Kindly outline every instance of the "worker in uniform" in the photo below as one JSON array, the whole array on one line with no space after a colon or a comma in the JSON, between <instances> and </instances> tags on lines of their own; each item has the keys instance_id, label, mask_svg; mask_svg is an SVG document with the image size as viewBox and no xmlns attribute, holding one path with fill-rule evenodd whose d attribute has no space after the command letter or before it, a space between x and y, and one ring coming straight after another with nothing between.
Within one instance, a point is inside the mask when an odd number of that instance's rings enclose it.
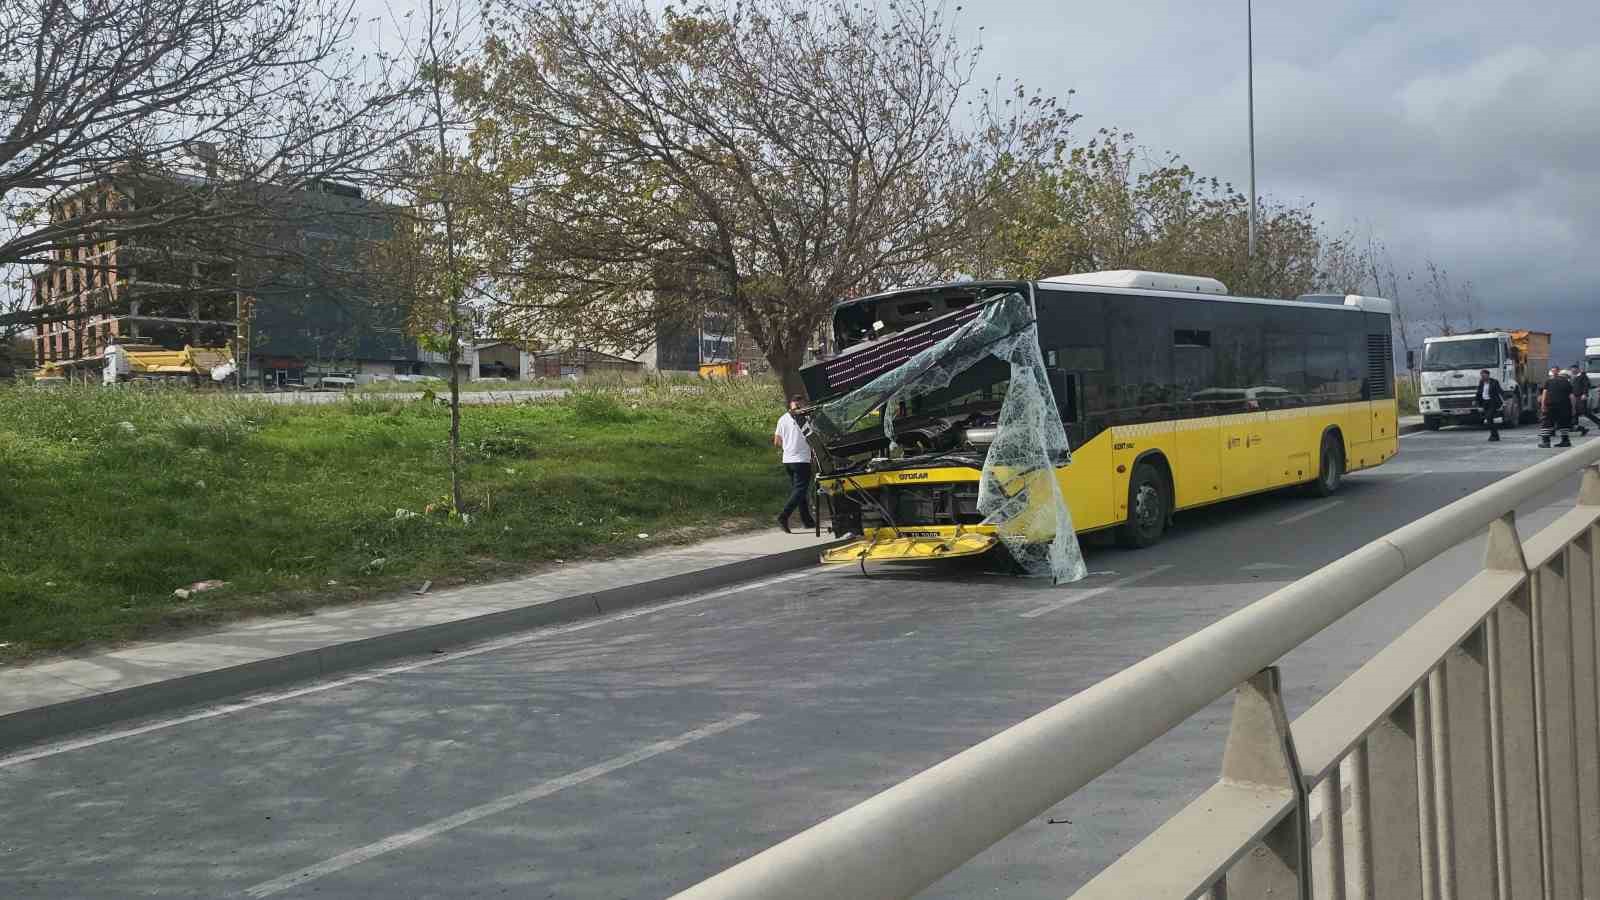
<instances>
[{"instance_id":1,"label":"worker in uniform","mask_svg":"<svg viewBox=\"0 0 1600 900\"><path fill-rule=\"evenodd\" d=\"M1593 386L1588 376L1584 371L1581 363L1575 363L1571 370L1571 375L1570 379L1573 385L1577 413L1574 421L1579 425L1580 435L1586 434L1588 429L1581 425L1581 420L1586 418L1600 428L1600 418L1597 418L1589 402L1589 395Z\"/></svg>"},{"instance_id":2,"label":"worker in uniform","mask_svg":"<svg viewBox=\"0 0 1600 900\"><path fill-rule=\"evenodd\" d=\"M1571 447L1570 434L1575 406L1572 385L1559 367L1552 367L1549 371L1549 377L1540 393L1541 428L1539 448L1551 448L1551 438L1559 431L1560 443L1556 446L1562 448Z\"/></svg>"},{"instance_id":3,"label":"worker in uniform","mask_svg":"<svg viewBox=\"0 0 1600 900\"><path fill-rule=\"evenodd\" d=\"M1477 394L1477 403L1482 413L1483 419L1490 429L1489 442L1497 442L1501 441L1498 424L1503 408L1503 389L1499 382L1491 376L1486 368L1480 371L1480 381Z\"/></svg>"}]
</instances>

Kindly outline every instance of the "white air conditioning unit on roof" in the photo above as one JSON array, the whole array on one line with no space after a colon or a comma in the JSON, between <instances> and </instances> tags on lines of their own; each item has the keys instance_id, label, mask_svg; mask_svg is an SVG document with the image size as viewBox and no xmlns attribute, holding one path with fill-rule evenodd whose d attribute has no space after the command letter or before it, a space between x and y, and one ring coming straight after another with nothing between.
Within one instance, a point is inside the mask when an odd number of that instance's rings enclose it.
<instances>
[{"instance_id":1,"label":"white air conditioning unit on roof","mask_svg":"<svg viewBox=\"0 0 1600 900\"><path fill-rule=\"evenodd\" d=\"M1056 276L1043 279L1044 282L1077 285L1214 294L1227 294L1227 287L1217 279L1199 276L1132 270L1110 270L1105 271Z\"/></svg>"}]
</instances>

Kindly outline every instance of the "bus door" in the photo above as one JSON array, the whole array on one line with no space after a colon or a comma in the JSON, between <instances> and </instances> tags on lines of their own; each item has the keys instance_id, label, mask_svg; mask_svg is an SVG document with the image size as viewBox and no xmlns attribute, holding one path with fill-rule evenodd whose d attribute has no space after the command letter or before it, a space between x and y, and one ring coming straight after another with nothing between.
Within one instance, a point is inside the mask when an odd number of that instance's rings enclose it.
<instances>
[{"instance_id":1,"label":"bus door","mask_svg":"<svg viewBox=\"0 0 1600 900\"><path fill-rule=\"evenodd\" d=\"M1204 307L1191 303L1173 329L1173 365L1175 386L1182 401L1174 439L1177 451L1171 462L1174 472L1176 508L1185 508L1215 501L1221 496L1220 463L1222 442L1219 438L1218 404L1211 396L1217 381L1212 326Z\"/></svg>"},{"instance_id":2,"label":"bus door","mask_svg":"<svg viewBox=\"0 0 1600 900\"><path fill-rule=\"evenodd\" d=\"M1219 474L1222 498L1263 490L1268 481L1264 474L1264 447L1265 415L1259 412L1249 411L1248 400L1240 399L1237 407L1229 406L1238 410L1225 415L1219 430Z\"/></svg>"},{"instance_id":3,"label":"bus door","mask_svg":"<svg viewBox=\"0 0 1600 900\"><path fill-rule=\"evenodd\" d=\"M1218 309L1216 313L1223 327L1213 342L1217 360L1216 392L1221 420L1219 432L1221 498L1264 490L1269 484L1267 451L1268 421L1262 406L1262 395L1267 387L1264 337L1268 324L1264 310L1259 307L1229 304Z\"/></svg>"}]
</instances>

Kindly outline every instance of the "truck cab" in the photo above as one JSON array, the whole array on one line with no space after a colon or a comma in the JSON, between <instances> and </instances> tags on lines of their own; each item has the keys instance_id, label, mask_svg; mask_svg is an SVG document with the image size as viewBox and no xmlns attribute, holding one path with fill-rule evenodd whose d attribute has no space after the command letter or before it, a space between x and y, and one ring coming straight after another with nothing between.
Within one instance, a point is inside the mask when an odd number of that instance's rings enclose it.
<instances>
[{"instance_id":1,"label":"truck cab","mask_svg":"<svg viewBox=\"0 0 1600 900\"><path fill-rule=\"evenodd\" d=\"M1471 333L1426 338L1421 363L1421 386L1418 408L1428 429L1437 429L1446 424L1476 424L1484 421L1478 402L1479 371L1486 370L1501 383L1504 394L1502 417L1505 428L1530 420L1535 409L1539 384L1548 364L1549 334L1540 332L1479 330Z\"/></svg>"},{"instance_id":2,"label":"truck cab","mask_svg":"<svg viewBox=\"0 0 1600 900\"><path fill-rule=\"evenodd\" d=\"M1591 388L1588 399L1590 409L1594 409L1600 405L1596 400L1600 400L1600 385L1595 385L1596 377L1595 373L1600 364L1600 337L1593 337L1585 339L1584 370L1590 375Z\"/></svg>"}]
</instances>

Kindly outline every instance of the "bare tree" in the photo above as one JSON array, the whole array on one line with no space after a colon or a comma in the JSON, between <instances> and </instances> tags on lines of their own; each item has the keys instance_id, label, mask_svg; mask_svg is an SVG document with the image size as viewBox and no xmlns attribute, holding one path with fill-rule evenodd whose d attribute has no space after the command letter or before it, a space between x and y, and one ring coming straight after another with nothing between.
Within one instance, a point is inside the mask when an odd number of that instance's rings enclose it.
<instances>
[{"instance_id":1,"label":"bare tree","mask_svg":"<svg viewBox=\"0 0 1600 900\"><path fill-rule=\"evenodd\" d=\"M1413 397L1418 393L1418 373L1411 363L1414 347L1409 336L1409 318L1406 312L1407 307L1392 256L1387 247L1378 240L1369 225L1366 237L1366 260L1370 267L1374 291L1391 302L1393 310L1392 316L1398 331L1405 356ZM1407 282L1413 280L1408 273Z\"/></svg>"},{"instance_id":2,"label":"bare tree","mask_svg":"<svg viewBox=\"0 0 1600 900\"><path fill-rule=\"evenodd\" d=\"M472 146L486 185L472 216L473 239L496 264L491 273L500 329L543 336L579 336L621 349L649 344L657 322L725 303L792 390L799 389L797 369L835 300L945 271L984 205L1008 189L1011 177L1059 148L1072 118L1052 100L1015 90L971 91L976 51L960 48L940 7L916 0L879 6L839 0L725 0L658 12L642 0L516 0L489 24L483 61L463 72L458 89L479 120Z\"/></svg>"},{"instance_id":3,"label":"bare tree","mask_svg":"<svg viewBox=\"0 0 1600 900\"><path fill-rule=\"evenodd\" d=\"M1431 323L1441 335L1450 335L1477 328L1477 311L1470 281L1456 284L1451 281L1448 271L1431 260L1425 260L1424 264L1428 277L1423 289L1433 312Z\"/></svg>"},{"instance_id":4,"label":"bare tree","mask_svg":"<svg viewBox=\"0 0 1600 900\"><path fill-rule=\"evenodd\" d=\"M0 268L50 266L92 272L97 249L134 239L155 253L183 244L189 234L231 258L289 253L281 224L286 218L329 215L301 202L306 189L332 181L364 184L384 164L394 144L415 130L410 101L417 89L414 74L381 54L360 55L350 41L356 23L349 0L21 0L0 6ZM92 313L81 303L72 309L34 308L25 319L27 324Z\"/></svg>"},{"instance_id":5,"label":"bare tree","mask_svg":"<svg viewBox=\"0 0 1600 900\"><path fill-rule=\"evenodd\" d=\"M451 113L445 80L456 61L456 43L461 31L458 16L453 28L441 32L439 4L434 0L427 0L426 42L424 59L428 85L428 112L433 126L436 192L429 198L438 210L437 220L442 232L446 275L442 300L446 313L450 378L450 413L449 454L452 507L456 515L464 515L460 470L460 372L464 289L456 225L457 196L454 189L456 158L450 145Z\"/></svg>"},{"instance_id":6,"label":"bare tree","mask_svg":"<svg viewBox=\"0 0 1600 900\"><path fill-rule=\"evenodd\" d=\"M1326 238L1321 242L1318 280L1320 289L1348 295L1361 293L1371 273L1370 248L1364 248L1352 231L1346 231L1335 236ZM1375 293L1382 294L1381 287L1374 284Z\"/></svg>"},{"instance_id":7,"label":"bare tree","mask_svg":"<svg viewBox=\"0 0 1600 900\"><path fill-rule=\"evenodd\" d=\"M423 77L424 130L400 148L387 195L397 203L389 210L398 224L393 239L374 245L363 269L383 285L379 292L404 313L408 327L425 349L445 355L450 371L448 448L451 510L456 516L465 516L460 460L462 342L473 336L473 312L468 305L469 294L478 289L477 258L469 249L461 229L461 208L471 199L472 180L464 175L460 150L467 124L451 93L452 70L463 62L465 38L462 10L453 0L427 0L421 8L423 34L413 42L416 67Z\"/></svg>"}]
</instances>

